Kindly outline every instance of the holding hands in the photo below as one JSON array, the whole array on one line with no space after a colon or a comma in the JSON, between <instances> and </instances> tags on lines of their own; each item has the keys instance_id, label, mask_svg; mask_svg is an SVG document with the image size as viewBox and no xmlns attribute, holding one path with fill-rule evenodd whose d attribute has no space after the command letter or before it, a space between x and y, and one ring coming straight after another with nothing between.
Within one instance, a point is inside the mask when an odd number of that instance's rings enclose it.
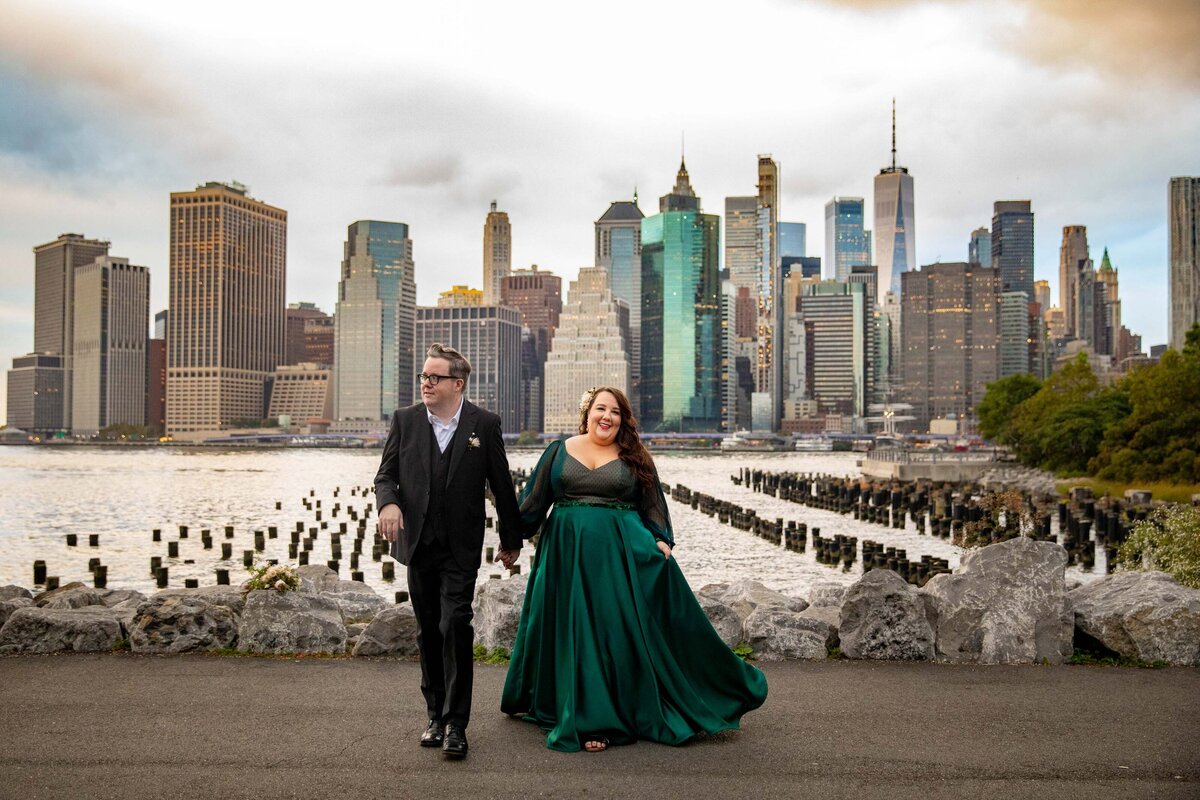
<instances>
[{"instance_id":1,"label":"holding hands","mask_svg":"<svg viewBox=\"0 0 1200 800\"><path fill-rule=\"evenodd\" d=\"M504 548L500 548L497 553L497 559L502 563L505 568L511 568L519 557L521 550L520 548L509 550Z\"/></svg>"}]
</instances>

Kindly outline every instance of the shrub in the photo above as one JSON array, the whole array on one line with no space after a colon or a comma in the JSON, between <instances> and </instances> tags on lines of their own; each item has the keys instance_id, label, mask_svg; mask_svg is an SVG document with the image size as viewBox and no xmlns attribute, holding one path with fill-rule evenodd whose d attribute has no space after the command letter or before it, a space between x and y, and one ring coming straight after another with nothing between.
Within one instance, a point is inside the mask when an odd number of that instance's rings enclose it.
<instances>
[{"instance_id":1,"label":"shrub","mask_svg":"<svg viewBox=\"0 0 1200 800\"><path fill-rule=\"evenodd\" d=\"M1146 520L1139 522L1119 549L1118 559L1121 570L1159 570L1167 573L1182 585L1200 590L1200 508L1187 505L1174 505L1157 508Z\"/></svg>"}]
</instances>

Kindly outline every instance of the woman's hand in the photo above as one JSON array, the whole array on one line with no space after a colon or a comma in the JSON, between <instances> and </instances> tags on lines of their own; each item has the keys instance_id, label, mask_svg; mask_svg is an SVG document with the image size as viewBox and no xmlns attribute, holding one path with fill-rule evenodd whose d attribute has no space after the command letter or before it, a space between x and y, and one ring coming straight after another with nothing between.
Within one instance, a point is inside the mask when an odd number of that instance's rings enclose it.
<instances>
[{"instance_id":1,"label":"woman's hand","mask_svg":"<svg viewBox=\"0 0 1200 800\"><path fill-rule=\"evenodd\" d=\"M658 540L656 543L659 549L664 555L666 559L670 559L671 555L671 548L665 541Z\"/></svg>"}]
</instances>

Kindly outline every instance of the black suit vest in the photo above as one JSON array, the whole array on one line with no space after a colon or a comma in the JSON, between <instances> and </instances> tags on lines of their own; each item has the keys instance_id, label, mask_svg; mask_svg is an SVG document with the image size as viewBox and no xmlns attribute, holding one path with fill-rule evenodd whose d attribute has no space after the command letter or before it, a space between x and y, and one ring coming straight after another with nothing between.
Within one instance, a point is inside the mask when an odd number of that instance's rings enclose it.
<instances>
[{"instance_id":1,"label":"black suit vest","mask_svg":"<svg viewBox=\"0 0 1200 800\"><path fill-rule=\"evenodd\" d=\"M446 534L445 527L446 487L454 442L458 434L458 428L447 444L445 451L439 451L437 437L431 424L428 429L431 442L431 457L430 470L431 480L428 505L421 535L421 542L428 544L438 540L444 540Z\"/></svg>"}]
</instances>

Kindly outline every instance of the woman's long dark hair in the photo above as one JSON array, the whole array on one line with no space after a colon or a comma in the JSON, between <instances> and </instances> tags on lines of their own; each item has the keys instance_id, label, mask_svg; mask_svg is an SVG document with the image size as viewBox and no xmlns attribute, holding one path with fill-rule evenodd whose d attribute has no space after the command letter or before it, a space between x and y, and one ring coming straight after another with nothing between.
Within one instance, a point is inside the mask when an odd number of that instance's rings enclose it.
<instances>
[{"instance_id":1,"label":"woman's long dark hair","mask_svg":"<svg viewBox=\"0 0 1200 800\"><path fill-rule=\"evenodd\" d=\"M650 497L658 491L658 480L652 457L641 441L637 423L626 395L618 389L610 387L598 387L592 391L586 406L581 409L581 418L578 431L581 435L586 434L588 416L597 396L602 392L608 392L616 398L621 417L621 423L616 438L620 459L628 466L640 485L645 496Z\"/></svg>"}]
</instances>

